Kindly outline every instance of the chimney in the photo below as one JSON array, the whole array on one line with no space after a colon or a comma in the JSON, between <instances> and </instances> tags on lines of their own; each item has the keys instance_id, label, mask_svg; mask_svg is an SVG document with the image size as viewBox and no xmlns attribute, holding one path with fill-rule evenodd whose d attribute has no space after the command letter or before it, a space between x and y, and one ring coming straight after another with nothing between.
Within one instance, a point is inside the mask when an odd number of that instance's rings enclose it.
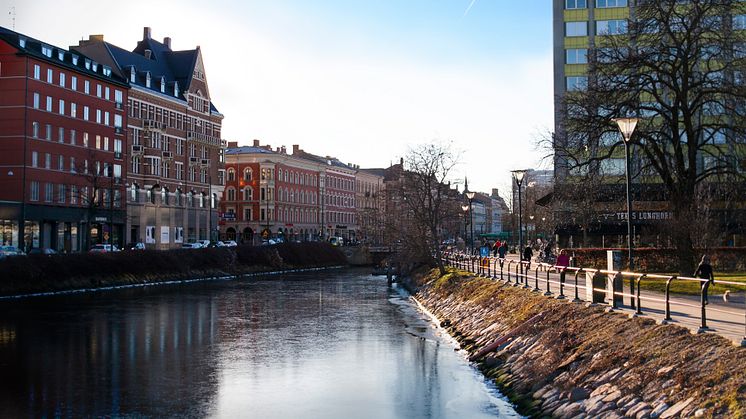
<instances>
[{"instance_id":1,"label":"chimney","mask_svg":"<svg viewBox=\"0 0 746 419\"><path fill-rule=\"evenodd\" d=\"M227 143L227 147L230 148L237 148L238 146L238 142L236 141L230 141Z\"/></svg>"},{"instance_id":2,"label":"chimney","mask_svg":"<svg viewBox=\"0 0 746 419\"><path fill-rule=\"evenodd\" d=\"M143 34L143 40L150 39L151 37L151 28L149 27L144 27Z\"/></svg>"},{"instance_id":3,"label":"chimney","mask_svg":"<svg viewBox=\"0 0 746 419\"><path fill-rule=\"evenodd\" d=\"M171 38L169 37L165 37L163 43L170 51L171 48Z\"/></svg>"},{"instance_id":4,"label":"chimney","mask_svg":"<svg viewBox=\"0 0 746 419\"><path fill-rule=\"evenodd\" d=\"M300 150L299 145L297 144L295 144L292 146L293 150L293 154L295 154L299 152Z\"/></svg>"},{"instance_id":5,"label":"chimney","mask_svg":"<svg viewBox=\"0 0 746 419\"><path fill-rule=\"evenodd\" d=\"M104 35L102 34L97 34L93 35L89 35L89 41L93 41L102 42L104 41Z\"/></svg>"},{"instance_id":6,"label":"chimney","mask_svg":"<svg viewBox=\"0 0 746 419\"><path fill-rule=\"evenodd\" d=\"M144 57L147 59L151 59L152 55L152 51L149 49L145 49L144 53Z\"/></svg>"},{"instance_id":7,"label":"chimney","mask_svg":"<svg viewBox=\"0 0 746 419\"><path fill-rule=\"evenodd\" d=\"M254 139L253 142L253 146L255 147L259 147L260 145L260 141L258 139Z\"/></svg>"},{"instance_id":8,"label":"chimney","mask_svg":"<svg viewBox=\"0 0 746 419\"><path fill-rule=\"evenodd\" d=\"M280 151L282 154L286 154L287 152L286 148L284 145L280 147Z\"/></svg>"},{"instance_id":9,"label":"chimney","mask_svg":"<svg viewBox=\"0 0 746 419\"><path fill-rule=\"evenodd\" d=\"M402 158L400 158L400 165L402 165L403 167L404 159Z\"/></svg>"}]
</instances>

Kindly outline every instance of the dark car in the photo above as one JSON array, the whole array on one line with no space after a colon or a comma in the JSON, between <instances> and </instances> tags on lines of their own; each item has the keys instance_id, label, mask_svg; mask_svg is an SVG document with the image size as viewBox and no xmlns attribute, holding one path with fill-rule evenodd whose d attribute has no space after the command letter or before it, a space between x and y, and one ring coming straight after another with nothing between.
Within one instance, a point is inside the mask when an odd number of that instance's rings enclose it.
<instances>
[{"instance_id":1,"label":"dark car","mask_svg":"<svg viewBox=\"0 0 746 419\"><path fill-rule=\"evenodd\" d=\"M28 251L27 255L54 255L59 253L55 250L50 248L43 247L45 248L32 248Z\"/></svg>"}]
</instances>

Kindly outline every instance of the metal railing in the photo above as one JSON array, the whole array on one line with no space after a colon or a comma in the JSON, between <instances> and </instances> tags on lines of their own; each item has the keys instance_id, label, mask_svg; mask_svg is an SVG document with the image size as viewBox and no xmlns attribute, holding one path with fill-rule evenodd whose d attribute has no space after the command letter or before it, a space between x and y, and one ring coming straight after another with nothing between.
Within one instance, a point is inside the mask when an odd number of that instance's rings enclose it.
<instances>
[{"instance_id":1,"label":"metal railing","mask_svg":"<svg viewBox=\"0 0 746 419\"><path fill-rule=\"evenodd\" d=\"M699 308L699 333L711 330L707 325L708 311L738 317L739 313L714 307L708 308L707 294L711 284L710 280L674 275L665 275L554 265L543 263L492 257L481 257L459 252L443 252L443 260L447 265L474 273L479 276L501 281L516 287L520 286L535 293L541 293L544 287L543 295L560 299L566 299L565 288L571 288L574 294L572 302L607 303L611 312L619 308L619 302L628 299L635 316L644 315L643 306L652 303L658 303L664 305L662 325L674 321L671 306L676 305L682 307ZM700 295L698 305L682 298L672 299L671 284L675 281L686 281L699 283ZM652 293L641 295L641 283L648 280L665 280L665 291L663 295ZM604 287L588 286L587 283L593 284L593 278L599 275L604 277ZM717 280L718 284L743 288L746 284L730 281ZM746 297L744 303L744 333L741 346L746 346ZM586 280L586 285L581 285L578 278L582 274L591 275ZM631 293L624 292L624 280L629 279ZM574 275L573 284L566 281L567 275ZM593 294L606 296L594 298ZM581 299L581 290L586 297ZM689 317L684 313L680 313L682 317ZM533 287L528 283L533 281ZM553 286L557 294L552 291Z\"/></svg>"}]
</instances>

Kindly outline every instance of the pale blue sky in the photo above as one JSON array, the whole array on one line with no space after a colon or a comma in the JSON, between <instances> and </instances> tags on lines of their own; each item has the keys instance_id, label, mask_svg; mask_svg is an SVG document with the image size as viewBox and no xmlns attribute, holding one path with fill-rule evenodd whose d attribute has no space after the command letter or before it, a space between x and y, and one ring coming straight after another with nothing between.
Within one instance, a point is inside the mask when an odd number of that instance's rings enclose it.
<instances>
[{"instance_id":1,"label":"pale blue sky","mask_svg":"<svg viewBox=\"0 0 746 419\"><path fill-rule=\"evenodd\" d=\"M439 139L452 141L463 153L462 163L454 177L468 175L471 188L486 192L497 186L505 197L510 186L509 169L537 167L543 152L535 150L535 138L552 127L551 2L544 0L476 0L465 16L471 0L273 0L156 2L135 0L119 4L88 0L0 0L3 12L0 25L11 27L10 7L16 6L16 30L59 46L68 46L91 34L104 34L107 41L131 50L141 38L143 26L151 26L154 39L171 36L174 49L202 48L212 100L225 116L223 138L246 145L256 138L275 147L297 144L309 152L332 155L363 167L384 167L405 154L408 145Z\"/></svg>"}]
</instances>

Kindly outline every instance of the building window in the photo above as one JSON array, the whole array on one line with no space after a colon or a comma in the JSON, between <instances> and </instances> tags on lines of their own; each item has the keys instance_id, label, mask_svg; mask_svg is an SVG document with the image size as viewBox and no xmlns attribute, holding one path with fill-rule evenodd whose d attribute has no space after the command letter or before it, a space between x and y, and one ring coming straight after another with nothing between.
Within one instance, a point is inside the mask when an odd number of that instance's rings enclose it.
<instances>
[{"instance_id":1,"label":"building window","mask_svg":"<svg viewBox=\"0 0 746 419\"><path fill-rule=\"evenodd\" d=\"M151 77L150 72L146 72L146 87L149 88L151 87Z\"/></svg>"},{"instance_id":2,"label":"building window","mask_svg":"<svg viewBox=\"0 0 746 419\"><path fill-rule=\"evenodd\" d=\"M235 181L235 171L233 168L229 168L227 172L227 175L228 181Z\"/></svg>"},{"instance_id":3,"label":"building window","mask_svg":"<svg viewBox=\"0 0 746 419\"><path fill-rule=\"evenodd\" d=\"M45 129L46 127L45 139L51 141L52 139L52 125L50 124L46 124Z\"/></svg>"},{"instance_id":4,"label":"building window","mask_svg":"<svg viewBox=\"0 0 746 419\"><path fill-rule=\"evenodd\" d=\"M37 122L33 122L32 125L32 134L33 138L39 138L39 123Z\"/></svg>"},{"instance_id":5,"label":"building window","mask_svg":"<svg viewBox=\"0 0 746 419\"><path fill-rule=\"evenodd\" d=\"M76 103L71 102L70 106L70 110L71 110L70 116L74 118L77 116L77 107Z\"/></svg>"},{"instance_id":6,"label":"building window","mask_svg":"<svg viewBox=\"0 0 746 419\"><path fill-rule=\"evenodd\" d=\"M596 0L596 7L598 8L621 7L625 7L628 5L627 0Z\"/></svg>"},{"instance_id":7,"label":"building window","mask_svg":"<svg viewBox=\"0 0 746 419\"><path fill-rule=\"evenodd\" d=\"M58 142L63 143L64 141L64 127L59 127L58 130Z\"/></svg>"},{"instance_id":8,"label":"building window","mask_svg":"<svg viewBox=\"0 0 746 419\"><path fill-rule=\"evenodd\" d=\"M104 97L106 100L110 100L110 89L109 87L105 87L104 92Z\"/></svg>"},{"instance_id":9,"label":"building window","mask_svg":"<svg viewBox=\"0 0 746 419\"><path fill-rule=\"evenodd\" d=\"M32 153L32 159L31 166L35 168L38 167L38 152L34 151Z\"/></svg>"},{"instance_id":10,"label":"building window","mask_svg":"<svg viewBox=\"0 0 746 419\"><path fill-rule=\"evenodd\" d=\"M245 168L244 171L243 176L245 181L251 181L252 179L252 169L250 168Z\"/></svg>"},{"instance_id":11,"label":"building window","mask_svg":"<svg viewBox=\"0 0 746 419\"><path fill-rule=\"evenodd\" d=\"M50 67L47 71L47 82L51 84L52 82L53 84L53 71Z\"/></svg>"},{"instance_id":12,"label":"building window","mask_svg":"<svg viewBox=\"0 0 746 419\"><path fill-rule=\"evenodd\" d=\"M77 200L77 186L75 185L71 185L70 188L70 204L76 205L78 201Z\"/></svg>"},{"instance_id":13,"label":"building window","mask_svg":"<svg viewBox=\"0 0 746 419\"><path fill-rule=\"evenodd\" d=\"M105 112L104 113L104 125L109 126L110 124L110 115L108 111L107 111Z\"/></svg>"},{"instance_id":14,"label":"building window","mask_svg":"<svg viewBox=\"0 0 746 419\"><path fill-rule=\"evenodd\" d=\"M565 22L565 36L570 37L574 37L587 36L588 32L588 22L584 21L580 21L578 22Z\"/></svg>"},{"instance_id":15,"label":"building window","mask_svg":"<svg viewBox=\"0 0 746 419\"><path fill-rule=\"evenodd\" d=\"M565 9L583 9L587 7L586 0L566 0L565 3Z\"/></svg>"},{"instance_id":16,"label":"building window","mask_svg":"<svg viewBox=\"0 0 746 419\"><path fill-rule=\"evenodd\" d=\"M100 109L96 109L96 123L101 124L102 120L102 114Z\"/></svg>"},{"instance_id":17,"label":"building window","mask_svg":"<svg viewBox=\"0 0 746 419\"><path fill-rule=\"evenodd\" d=\"M584 48L580 49L566 49L566 64L587 64L587 49Z\"/></svg>"},{"instance_id":18,"label":"building window","mask_svg":"<svg viewBox=\"0 0 746 419\"><path fill-rule=\"evenodd\" d=\"M77 91L77 77L75 76L71 76L71 89L75 91L76 89Z\"/></svg>"},{"instance_id":19,"label":"building window","mask_svg":"<svg viewBox=\"0 0 746 419\"><path fill-rule=\"evenodd\" d=\"M122 104L123 102L123 92L115 89L115 103Z\"/></svg>"},{"instance_id":20,"label":"building window","mask_svg":"<svg viewBox=\"0 0 746 419\"><path fill-rule=\"evenodd\" d=\"M58 184L58 203L65 203L66 191L66 185L62 184Z\"/></svg>"},{"instance_id":21,"label":"building window","mask_svg":"<svg viewBox=\"0 0 746 419\"><path fill-rule=\"evenodd\" d=\"M60 71L59 78L59 85L64 88L66 84L66 77L65 73L61 72Z\"/></svg>"},{"instance_id":22,"label":"building window","mask_svg":"<svg viewBox=\"0 0 746 419\"><path fill-rule=\"evenodd\" d=\"M566 78L566 87L567 91L574 91L585 90L587 87L587 81L588 81L586 76L571 76Z\"/></svg>"},{"instance_id":23,"label":"building window","mask_svg":"<svg viewBox=\"0 0 746 419\"><path fill-rule=\"evenodd\" d=\"M39 109L40 105L40 94L35 92L34 94L33 92L33 106L35 109Z\"/></svg>"},{"instance_id":24,"label":"building window","mask_svg":"<svg viewBox=\"0 0 746 419\"><path fill-rule=\"evenodd\" d=\"M627 20L600 20L596 22L596 35L618 35L627 33Z\"/></svg>"},{"instance_id":25,"label":"building window","mask_svg":"<svg viewBox=\"0 0 746 419\"><path fill-rule=\"evenodd\" d=\"M33 201L39 201L40 198L39 193L39 182L37 181L31 181L30 184L30 200Z\"/></svg>"},{"instance_id":26,"label":"building window","mask_svg":"<svg viewBox=\"0 0 746 419\"><path fill-rule=\"evenodd\" d=\"M84 83L84 93L86 94L90 94L90 82L87 80L85 80Z\"/></svg>"},{"instance_id":27,"label":"building window","mask_svg":"<svg viewBox=\"0 0 746 419\"><path fill-rule=\"evenodd\" d=\"M46 98L46 111L51 112L52 112L52 97L48 96Z\"/></svg>"},{"instance_id":28,"label":"building window","mask_svg":"<svg viewBox=\"0 0 746 419\"><path fill-rule=\"evenodd\" d=\"M65 115L65 101L62 99L60 99L59 102L59 114L61 115Z\"/></svg>"},{"instance_id":29,"label":"building window","mask_svg":"<svg viewBox=\"0 0 746 419\"><path fill-rule=\"evenodd\" d=\"M101 98L102 96L102 86L99 84L97 84L96 87L96 93L97 97Z\"/></svg>"},{"instance_id":30,"label":"building window","mask_svg":"<svg viewBox=\"0 0 746 419\"><path fill-rule=\"evenodd\" d=\"M227 192L227 200L230 201L235 201L236 196L235 189L231 188L228 188L226 192Z\"/></svg>"},{"instance_id":31,"label":"building window","mask_svg":"<svg viewBox=\"0 0 746 419\"><path fill-rule=\"evenodd\" d=\"M89 119L89 110L88 106L84 106L83 109L83 119L86 121L90 120Z\"/></svg>"},{"instance_id":32,"label":"building window","mask_svg":"<svg viewBox=\"0 0 746 419\"><path fill-rule=\"evenodd\" d=\"M42 44L41 48L42 50L42 54L50 58L52 57L52 49L50 46L44 45Z\"/></svg>"},{"instance_id":33,"label":"building window","mask_svg":"<svg viewBox=\"0 0 746 419\"><path fill-rule=\"evenodd\" d=\"M45 183L45 194L44 201L49 203L53 202L53 184L51 183Z\"/></svg>"},{"instance_id":34,"label":"building window","mask_svg":"<svg viewBox=\"0 0 746 419\"><path fill-rule=\"evenodd\" d=\"M70 172L72 173L76 173L76 168L75 166L76 162L75 157L70 157Z\"/></svg>"},{"instance_id":35,"label":"building window","mask_svg":"<svg viewBox=\"0 0 746 419\"><path fill-rule=\"evenodd\" d=\"M39 80L40 78L40 65L36 64L34 66L34 79Z\"/></svg>"}]
</instances>

